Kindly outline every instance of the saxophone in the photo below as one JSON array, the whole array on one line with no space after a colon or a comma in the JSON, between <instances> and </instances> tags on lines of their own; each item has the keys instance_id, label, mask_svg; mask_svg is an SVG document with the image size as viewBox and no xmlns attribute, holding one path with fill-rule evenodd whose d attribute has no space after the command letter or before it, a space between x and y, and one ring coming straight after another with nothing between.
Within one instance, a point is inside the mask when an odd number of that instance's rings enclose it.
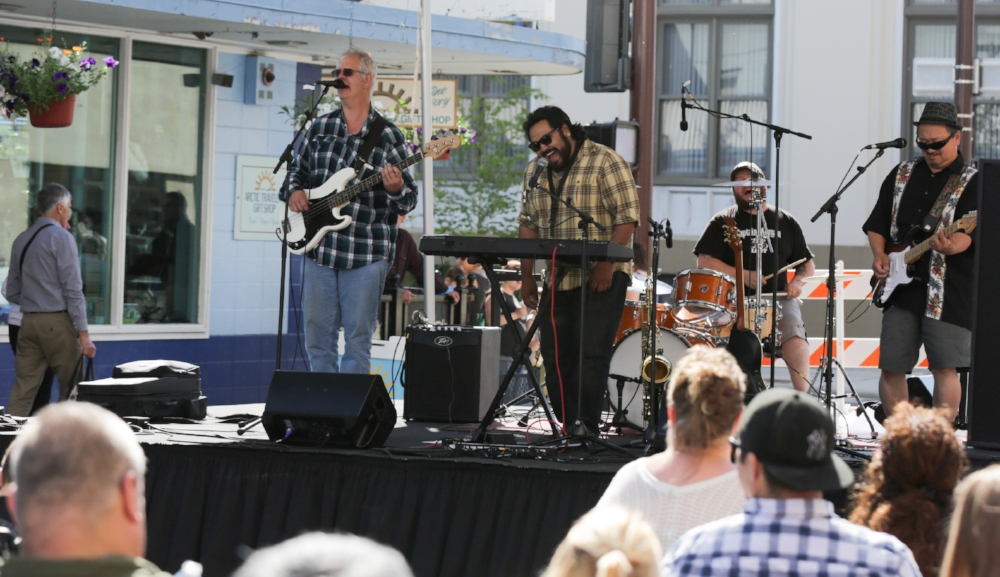
<instances>
[{"instance_id":1,"label":"saxophone","mask_svg":"<svg viewBox=\"0 0 1000 577\"><path fill-rule=\"evenodd\" d=\"M663 348L658 348L653 352L654 336L659 336L659 328L656 323L656 280L651 271L646 280L645 301L646 308L644 321L642 325L642 333L641 342L643 357L641 373L643 383L644 409L644 418L646 422L650 422L651 398L651 386L662 387L669 378L672 371L672 363L663 354Z\"/></svg>"}]
</instances>

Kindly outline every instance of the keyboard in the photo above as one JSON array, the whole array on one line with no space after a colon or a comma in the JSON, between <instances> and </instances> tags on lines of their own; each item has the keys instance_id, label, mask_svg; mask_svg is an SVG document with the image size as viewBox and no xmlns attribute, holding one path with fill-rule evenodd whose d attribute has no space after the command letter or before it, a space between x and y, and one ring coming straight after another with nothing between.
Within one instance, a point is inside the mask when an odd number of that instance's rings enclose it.
<instances>
[{"instance_id":1,"label":"keyboard","mask_svg":"<svg viewBox=\"0 0 1000 577\"><path fill-rule=\"evenodd\" d=\"M538 239L482 237L440 235L428 235L421 238L419 249L424 254L438 256L497 258L519 258L536 259L551 258L555 248L558 260L577 261L581 258L584 244L583 240ZM633 249L610 241L589 240L587 244L588 260L593 261L628 262L633 259Z\"/></svg>"}]
</instances>

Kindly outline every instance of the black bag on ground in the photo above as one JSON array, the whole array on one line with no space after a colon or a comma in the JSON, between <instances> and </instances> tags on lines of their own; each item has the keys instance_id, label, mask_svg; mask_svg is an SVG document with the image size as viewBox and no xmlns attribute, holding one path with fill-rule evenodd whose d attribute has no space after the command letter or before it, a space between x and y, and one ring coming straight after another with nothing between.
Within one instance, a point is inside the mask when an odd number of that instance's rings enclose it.
<instances>
[{"instance_id":1,"label":"black bag on ground","mask_svg":"<svg viewBox=\"0 0 1000 577\"><path fill-rule=\"evenodd\" d=\"M130 416L147 417L153 420L168 418L204 419L207 411L207 398L201 394L200 368L196 365L170 360L149 360L126 363L115 367L112 378L81 382L78 387L77 400L97 404L123 417Z\"/></svg>"}]
</instances>

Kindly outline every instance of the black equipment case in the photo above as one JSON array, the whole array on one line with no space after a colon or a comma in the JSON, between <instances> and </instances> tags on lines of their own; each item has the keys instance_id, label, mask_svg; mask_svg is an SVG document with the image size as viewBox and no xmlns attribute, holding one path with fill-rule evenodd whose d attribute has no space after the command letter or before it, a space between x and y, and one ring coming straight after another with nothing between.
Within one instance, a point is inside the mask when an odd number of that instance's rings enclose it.
<instances>
[{"instance_id":1,"label":"black equipment case","mask_svg":"<svg viewBox=\"0 0 1000 577\"><path fill-rule=\"evenodd\" d=\"M130 416L147 417L153 420L169 418L205 419L208 401L201 393L200 367L179 361L161 360L149 360L126 363L115 367L112 378L83 382L78 385L77 400L97 404L123 417Z\"/></svg>"}]
</instances>

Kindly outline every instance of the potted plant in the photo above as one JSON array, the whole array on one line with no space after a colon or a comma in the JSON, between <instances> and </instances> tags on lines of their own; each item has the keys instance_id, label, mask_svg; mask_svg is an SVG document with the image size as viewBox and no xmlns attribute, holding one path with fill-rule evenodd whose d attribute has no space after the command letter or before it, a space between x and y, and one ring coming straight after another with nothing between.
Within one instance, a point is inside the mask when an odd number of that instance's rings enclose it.
<instances>
[{"instance_id":1,"label":"potted plant","mask_svg":"<svg viewBox=\"0 0 1000 577\"><path fill-rule=\"evenodd\" d=\"M85 56L86 43L68 48L59 48L51 45L51 38L46 38L38 53L26 60L7 49L0 52L0 87L4 88L3 111L8 118L19 116L29 116L32 126L45 128L64 127L72 124L76 96L97 84L118 62L111 56L103 58L103 67L95 58Z\"/></svg>"}]
</instances>

